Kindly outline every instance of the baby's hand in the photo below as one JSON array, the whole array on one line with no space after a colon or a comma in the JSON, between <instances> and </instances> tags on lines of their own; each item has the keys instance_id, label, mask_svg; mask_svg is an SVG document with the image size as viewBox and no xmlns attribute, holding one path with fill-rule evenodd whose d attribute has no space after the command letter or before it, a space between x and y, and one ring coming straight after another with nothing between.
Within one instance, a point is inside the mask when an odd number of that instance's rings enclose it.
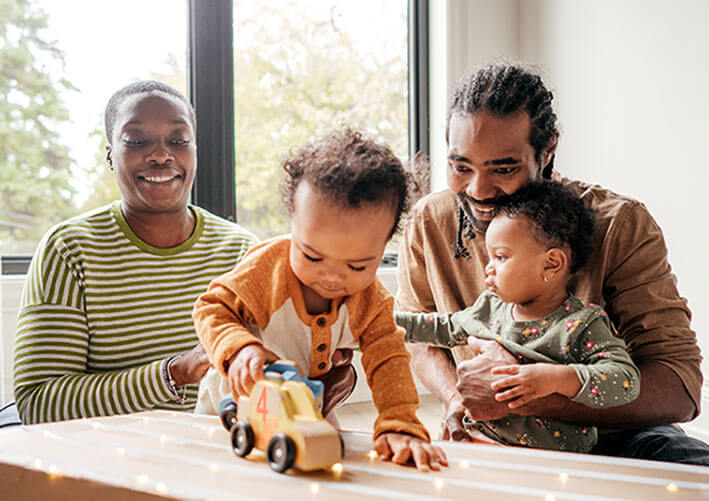
<instances>
[{"instance_id":1,"label":"baby's hand","mask_svg":"<svg viewBox=\"0 0 709 501\"><path fill-rule=\"evenodd\" d=\"M496 391L495 399L499 402L507 401L509 409L514 409L527 404L534 400L555 393L559 393L568 397L574 397L582 387L574 369L570 366L547 363L535 363L537 364L518 365L495 367L490 372L495 375L508 375L491 383L491 388Z\"/></svg>"},{"instance_id":2,"label":"baby's hand","mask_svg":"<svg viewBox=\"0 0 709 501\"><path fill-rule=\"evenodd\" d=\"M416 437L404 433L388 432L380 435L374 442L374 449L382 460L390 460L394 463L401 464L405 464L412 459L419 470L425 472L429 471L429 468L435 471L439 471L441 466L448 466L446 455L441 448Z\"/></svg>"},{"instance_id":3,"label":"baby's hand","mask_svg":"<svg viewBox=\"0 0 709 501\"><path fill-rule=\"evenodd\" d=\"M273 354L258 344L251 344L241 348L231 360L228 371L228 379L234 400L237 402L240 395L248 398L255 383L264 378L263 368L265 363L274 359Z\"/></svg>"}]
</instances>

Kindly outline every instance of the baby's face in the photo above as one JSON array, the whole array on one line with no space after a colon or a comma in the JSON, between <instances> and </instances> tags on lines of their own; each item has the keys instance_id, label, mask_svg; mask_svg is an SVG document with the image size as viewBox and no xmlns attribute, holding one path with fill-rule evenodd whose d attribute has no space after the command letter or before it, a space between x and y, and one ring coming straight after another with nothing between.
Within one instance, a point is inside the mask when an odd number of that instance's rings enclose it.
<instances>
[{"instance_id":1,"label":"baby's face","mask_svg":"<svg viewBox=\"0 0 709 501\"><path fill-rule=\"evenodd\" d=\"M540 296L548 285L544 281L544 276L547 248L537 241L532 235L531 223L524 217L510 217L502 215L494 218L490 224L485 235L485 241L490 261L485 268L486 276L485 282L489 290L495 293L505 302L519 304L527 304Z\"/></svg>"},{"instance_id":2,"label":"baby's face","mask_svg":"<svg viewBox=\"0 0 709 501\"><path fill-rule=\"evenodd\" d=\"M323 298L332 299L354 294L363 290L375 280L377 268L382 257L394 223L394 209L387 206L367 207L355 209L344 208L323 198L303 181L298 187L294 197L294 211L292 215L292 242L290 254L291 267L301 283Z\"/></svg>"}]
</instances>

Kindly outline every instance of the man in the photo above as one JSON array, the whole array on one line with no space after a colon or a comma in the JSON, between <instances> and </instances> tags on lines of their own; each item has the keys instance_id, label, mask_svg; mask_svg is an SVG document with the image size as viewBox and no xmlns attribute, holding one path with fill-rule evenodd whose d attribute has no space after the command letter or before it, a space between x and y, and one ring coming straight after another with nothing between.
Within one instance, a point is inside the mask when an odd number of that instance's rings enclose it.
<instances>
[{"instance_id":1,"label":"man","mask_svg":"<svg viewBox=\"0 0 709 501\"><path fill-rule=\"evenodd\" d=\"M405 311L456 311L471 305L485 288L483 271L488 259L483 240L497 200L533 180L555 178L587 200L598 212L598 229L594 238L595 250L586 268L578 273L571 283L571 290L584 301L602 305L641 373L641 394L632 404L599 411L574 403L559 394L545 397L514 411L519 414L546 416L564 421L598 426L604 432L593 453L709 465L709 445L687 436L671 423L689 421L698 415L702 380L700 369L701 356L690 323L691 314L676 288L676 278L672 275L661 230L641 203L592 185L564 179L552 169L559 134L552 105L552 96L539 77L521 66L502 64L485 67L462 81L454 95L447 126L448 155L447 182L450 189L424 197L414 209L400 246L398 307ZM445 411L443 438L466 439L461 420L466 412L476 420L499 419L511 413L505 403L497 402L490 384L500 376L491 375L490 368L517 362L500 344L472 339L468 347L453 348L452 359L444 349L410 344L413 370L427 387L443 402Z\"/></svg>"}]
</instances>

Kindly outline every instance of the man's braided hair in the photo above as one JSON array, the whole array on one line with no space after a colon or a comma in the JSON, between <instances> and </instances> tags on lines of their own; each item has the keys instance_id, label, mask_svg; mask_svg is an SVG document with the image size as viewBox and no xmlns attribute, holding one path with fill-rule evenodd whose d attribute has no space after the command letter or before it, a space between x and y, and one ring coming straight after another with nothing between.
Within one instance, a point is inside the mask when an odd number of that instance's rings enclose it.
<instances>
[{"instance_id":1,"label":"man's braided hair","mask_svg":"<svg viewBox=\"0 0 709 501\"><path fill-rule=\"evenodd\" d=\"M522 112L526 113L530 119L530 134L529 141L535 152L535 160L540 167L545 152L559 137L555 114L552 107L553 94L545 86L540 77L530 69L520 65L505 63L494 63L465 76L458 83L448 115L446 129L446 138L448 138L451 116L456 115L468 116L480 113L486 113L498 117L506 117ZM463 207L459 207L457 235L453 257L469 259L470 255L462 240L463 233L469 238L474 238L473 225L466 215ZM553 170L554 156L542 171L542 178L550 179Z\"/></svg>"}]
</instances>

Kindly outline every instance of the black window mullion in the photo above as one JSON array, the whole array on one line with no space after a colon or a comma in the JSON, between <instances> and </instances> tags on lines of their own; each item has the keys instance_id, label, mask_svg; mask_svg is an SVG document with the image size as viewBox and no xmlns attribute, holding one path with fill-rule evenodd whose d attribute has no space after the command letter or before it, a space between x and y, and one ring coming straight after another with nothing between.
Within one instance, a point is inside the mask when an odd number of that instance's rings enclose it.
<instances>
[{"instance_id":1,"label":"black window mullion","mask_svg":"<svg viewBox=\"0 0 709 501\"><path fill-rule=\"evenodd\" d=\"M229 220L236 221L234 127L233 25L233 0L188 0L189 43L188 48L188 81L189 97L197 113L197 142L198 168L192 192L192 202Z\"/></svg>"},{"instance_id":2,"label":"black window mullion","mask_svg":"<svg viewBox=\"0 0 709 501\"><path fill-rule=\"evenodd\" d=\"M409 156L413 159L415 154L419 152L428 156L430 149L429 136L430 132L429 111L429 58L428 29L428 0L409 0L408 5L408 73L409 89L408 96L409 118Z\"/></svg>"}]
</instances>

